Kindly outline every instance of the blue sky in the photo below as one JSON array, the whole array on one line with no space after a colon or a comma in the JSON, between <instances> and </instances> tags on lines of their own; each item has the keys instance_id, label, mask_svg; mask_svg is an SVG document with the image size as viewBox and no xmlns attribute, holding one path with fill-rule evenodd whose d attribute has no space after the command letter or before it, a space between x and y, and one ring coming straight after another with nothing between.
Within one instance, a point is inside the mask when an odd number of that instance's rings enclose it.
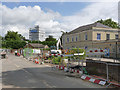
<instances>
[{"instance_id":1,"label":"blue sky","mask_svg":"<svg viewBox=\"0 0 120 90\"><path fill-rule=\"evenodd\" d=\"M84 8L92 3L93 2L3 2L2 4L7 6L8 7L12 9L15 7L24 6L30 6L34 7L36 5L40 6L43 11L47 11L45 10L50 9L56 12L59 12L61 15L66 16L74 14L75 12L79 12Z\"/></svg>"},{"instance_id":2,"label":"blue sky","mask_svg":"<svg viewBox=\"0 0 120 90\"><path fill-rule=\"evenodd\" d=\"M116 21L118 20L117 17L118 13L117 15L118 6L117 8L118 3L108 2L2 2L2 5L0 4L1 9L0 10L2 10L2 27L0 26L3 30L0 33L3 37L5 35L8 30L15 31L16 31L21 34L27 38L29 37L29 28L33 28L35 25L39 25L41 30L45 31L46 35L46 38L48 35L52 35L56 38L60 37L62 33L60 32L63 31L68 32L77 28L78 27L96 22L98 20L102 19L106 19L111 18ZM32 7L27 7L30 6ZM52 13L51 11L52 9Z\"/></svg>"}]
</instances>

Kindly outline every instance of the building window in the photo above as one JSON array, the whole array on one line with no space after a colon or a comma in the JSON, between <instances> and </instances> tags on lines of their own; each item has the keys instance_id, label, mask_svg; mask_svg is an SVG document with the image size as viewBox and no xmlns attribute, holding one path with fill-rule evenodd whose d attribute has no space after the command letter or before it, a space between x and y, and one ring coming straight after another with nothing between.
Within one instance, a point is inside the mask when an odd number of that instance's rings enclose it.
<instances>
[{"instance_id":1,"label":"building window","mask_svg":"<svg viewBox=\"0 0 120 90\"><path fill-rule=\"evenodd\" d=\"M72 42L74 42L74 37L72 37Z\"/></svg>"},{"instance_id":2,"label":"building window","mask_svg":"<svg viewBox=\"0 0 120 90\"><path fill-rule=\"evenodd\" d=\"M76 36L76 40L77 42L77 38Z\"/></svg>"},{"instance_id":3,"label":"building window","mask_svg":"<svg viewBox=\"0 0 120 90\"><path fill-rule=\"evenodd\" d=\"M87 37L87 32L85 35L85 40L87 40L88 36Z\"/></svg>"},{"instance_id":4,"label":"building window","mask_svg":"<svg viewBox=\"0 0 120 90\"><path fill-rule=\"evenodd\" d=\"M117 38L119 37L117 33L115 36L115 39L119 39Z\"/></svg>"},{"instance_id":5,"label":"building window","mask_svg":"<svg viewBox=\"0 0 120 90\"><path fill-rule=\"evenodd\" d=\"M97 40L101 40L101 34L99 33L97 33Z\"/></svg>"},{"instance_id":6,"label":"building window","mask_svg":"<svg viewBox=\"0 0 120 90\"><path fill-rule=\"evenodd\" d=\"M89 47L85 46L85 50L86 49Z\"/></svg>"},{"instance_id":7,"label":"building window","mask_svg":"<svg viewBox=\"0 0 120 90\"><path fill-rule=\"evenodd\" d=\"M106 40L110 40L110 34L106 34Z\"/></svg>"},{"instance_id":8,"label":"building window","mask_svg":"<svg viewBox=\"0 0 120 90\"><path fill-rule=\"evenodd\" d=\"M69 42L69 38L67 38L67 42Z\"/></svg>"}]
</instances>

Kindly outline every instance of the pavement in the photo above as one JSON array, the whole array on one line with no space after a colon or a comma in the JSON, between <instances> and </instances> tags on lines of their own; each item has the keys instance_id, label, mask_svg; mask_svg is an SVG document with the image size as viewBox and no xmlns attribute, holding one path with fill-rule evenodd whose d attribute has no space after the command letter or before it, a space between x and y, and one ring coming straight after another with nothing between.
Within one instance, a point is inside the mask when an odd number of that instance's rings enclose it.
<instances>
[{"instance_id":1,"label":"pavement","mask_svg":"<svg viewBox=\"0 0 120 90\"><path fill-rule=\"evenodd\" d=\"M42 65L36 64L31 61L29 61L25 59L22 57L15 56L12 54L8 54L8 58L6 59L2 59L2 88L104 88L106 87L102 86L92 83L85 81L79 78L71 77L64 75L66 74L62 72L64 71L53 70L50 65L45 65L47 64Z\"/></svg>"},{"instance_id":2,"label":"pavement","mask_svg":"<svg viewBox=\"0 0 120 90\"><path fill-rule=\"evenodd\" d=\"M94 57L89 58L87 57L86 59L98 60L99 61L109 62L120 63L120 60L113 59L103 58L92 58Z\"/></svg>"}]
</instances>

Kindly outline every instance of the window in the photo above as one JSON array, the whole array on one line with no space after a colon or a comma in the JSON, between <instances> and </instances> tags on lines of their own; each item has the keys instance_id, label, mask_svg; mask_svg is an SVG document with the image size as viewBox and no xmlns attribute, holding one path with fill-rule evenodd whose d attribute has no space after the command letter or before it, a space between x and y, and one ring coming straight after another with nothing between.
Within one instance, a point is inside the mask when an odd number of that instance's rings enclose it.
<instances>
[{"instance_id":1,"label":"window","mask_svg":"<svg viewBox=\"0 0 120 90\"><path fill-rule=\"evenodd\" d=\"M97 40L101 40L101 34L99 33L97 33Z\"/></svg>"},{"instance_id":2,"label":"window","mask_svg":"<svg viewBox=\"0 0 120 90\"><path fill-rule=\"evenodd\" d=\"M69 42L69 38L67 38L67 42Z\"/></svg>"},{"instance_id":3,"label":"window","mask_svg":"<svg viewBox=\"0 0 120 90\"><path fill-rule=\"evenodd\" d=\"M72 37L72 42L74 42L74 37Z\"/></svg>"},{"instance_id":4,"label":"window","mask_svg":"<svg viewBox=\"0 0 120 90\"><path fill-rule=\"evenodd\" d=\"M106 40L109 40L110 38L110 34L106 34Z\"/></svg>"},{"instance_id":5,"label":"window","mask_svg":"<svg viewBox=\"0 0 120 90\"><path fill-rule=\"evenodd\" d=\"M89 47L85 46L85 50L86 49Z\"/></svg>"},{"instance_id":6,"label":"window","mask_svg":"<svg viewBox=\"0 0 120 90\"><path fill-rule=\"evenodd\" d=\"M85 40L87 40L87 32L85 35Z\"/></svg>"},{"instance_id":7,"label":"window","mask_svg":"<svg viewBox=\"0 0 120 90\"><path fill-rule=\"evenodd\" d=\"M115 36L115 39L119 39L117 38L119 37L117 33Z\"/></svg>"},{"instance_id":8,"label":"window","mask_svg":"<svg viewBox=\"0 0 120 90\"><path fill-rule=\"evenodd\" d=\"M76 36L76 40L77 42L77 38Z\"/></svg>"}]
</instances>

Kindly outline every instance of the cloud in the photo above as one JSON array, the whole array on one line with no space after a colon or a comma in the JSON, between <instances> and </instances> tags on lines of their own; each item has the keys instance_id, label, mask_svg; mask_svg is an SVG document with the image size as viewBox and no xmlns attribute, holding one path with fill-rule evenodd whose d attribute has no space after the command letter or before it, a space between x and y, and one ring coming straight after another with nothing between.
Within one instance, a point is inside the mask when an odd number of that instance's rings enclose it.
<instances>
[{"instance_id":1,"label":"cloud","mask_svg":"<svg viewBox=\"0 0 120 90\"><path fill-rule=\"evenodd\" d=\"M7 6L3 5L0 4L0 12L2 12L2 32L0 32L1 35L4 36L8 30L17 31L27 38L28 38L29 32L29 28L31 28L35 26L35 25L39 25L41 30L42 30L46 32L46 38L48 35L52 35L56 38L57 38L61 36L61 31L67 31L67 32L72 30L82 25L83 25L87 24L92 23L100 19L104 19L111 18L116 21L118 20L117 15L117 10L118 10L117 6L117 2L106 2L102 3L93 3L89 5L80 11L74 13L74 15L64 16L62 16L59 12L55 12L52 10L48 9L47 11L43 11L40 6L33 6L35 7L27 6L22 6L16 7L12 9L8 8ZM0 28L1 30L1 26L0 24Z\"/></svg>"},{"instance_id":2,"label":"cloud","mask_svg":"<svg viewBox=\"0 0 120 90\"><path fill-rule=\"evenodd\" d=\"M118 20L118 15L117 17L118 13L118 3L114 2L115 3L111 2L112 3L108 2L103 2L105 3L94 3L88 6L81 11L74 14L74 15L63 17L63 22L68 25L69 25L71 29L73 29L82 25L84 25L88 24L93 23L98 20L102 19L106 19L111 18L115 21L117 22Z\"/></svg>"},{"instance_id":3,"label":"cloud","mask_svg":"<svg viewBox=\"0 0 120 90\"><path fill-rule=\"evenodd\" d=\"M2 30L2 34L5 35L5 34L8 30L15 31L16 31L22 34L23 36L24 34L27 39L29 34L28 31L29 33L29 28L31 28L35 26L35 25L39 25L41 30L44 30L47 34L48 30L50 33L50 31L54 32L54 31L58 30L58 27L60 30L59 26L59 22L54 19L56 19L61 16L60 15L58 12L55 12L51 10L47 10L47 12L42 11L40 7L41 6L33 6L35 7L27 6L29 7L24 6L16 7L12 9L9 8L4 5L2 7L2 5L0 6L2 9L2 24L3 28Z\"/></svg>"}]
</instances>

